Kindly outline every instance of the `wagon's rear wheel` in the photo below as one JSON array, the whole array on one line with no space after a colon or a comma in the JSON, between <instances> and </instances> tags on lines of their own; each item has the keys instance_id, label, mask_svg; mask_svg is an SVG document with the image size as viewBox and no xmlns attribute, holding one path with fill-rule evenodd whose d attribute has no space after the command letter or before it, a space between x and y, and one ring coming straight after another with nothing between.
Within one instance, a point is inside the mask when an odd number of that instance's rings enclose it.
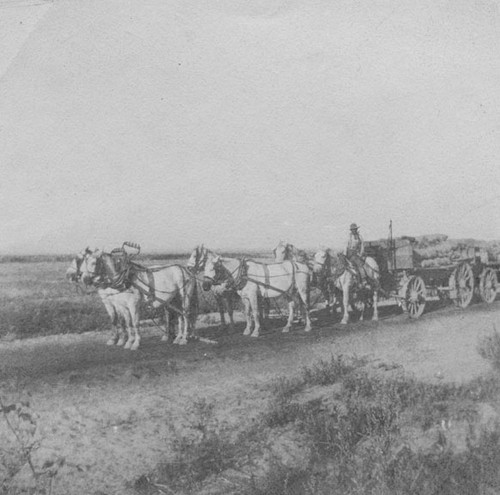
<instances>
[{"instance_id":1,"label":"wagon's rear wheel","mask_svg":"<svg viewBox=\"0 0 500 495\"><path fill-rule=\"evenodd\" d=\"M456 290L456 297L454 301L456 305L462 308L466 308L472 300L474 292L474 273L469 263L461 263L455 270L453 274Z\"/></svg>"},{"instance_id":2,"label":"wagon's rear wheel","mask_svg":"<svg viewBox=\"0 0 500 495\"><path fill-rule=\"evenodd\" d=\"M405 308L410 318L418 318L423 314L426 303L426 288L423 279L419 276L412 276L408 282L405 297Z\"/></svg>"},{"instance_id":3,"label":"wagon's rear wheel","mask_svg":"<svg viewBox=\"0 0 500 495\"><path fill-rule=\"evenodd\" d=\"M496 298L498 282L497 275L494 269L487 267L482 272L480 276L479 283L479 293L482 300L483 301L489 304L491 304Z\"/></svg>"}]
</instances>

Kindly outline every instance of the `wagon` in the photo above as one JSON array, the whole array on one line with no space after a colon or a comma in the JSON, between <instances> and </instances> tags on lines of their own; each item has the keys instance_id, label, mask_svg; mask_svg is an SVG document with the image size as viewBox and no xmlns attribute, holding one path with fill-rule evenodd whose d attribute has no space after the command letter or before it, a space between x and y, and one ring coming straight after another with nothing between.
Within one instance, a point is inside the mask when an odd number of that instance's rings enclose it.
<instances>
[{"instance_id":1,"label":"wagon","mask_svg":"<svg viewBox=\"0 0 500 495\"><path fill-rule=\"evenodd\" d=\"M381 297L396 299L412 319L422 316L428 299L451 300L459 307L467 308L476 293L485 303L492 303L497 296L498 276L500 269L500 262L490 259L487 251L482 248L463 245L448 263L435 266L425 266L425 262L415 250L416 240L410 236L380 241L370 241L365 243L365 254L374 258L380 267Z\"/></svg>"}]
</instances>

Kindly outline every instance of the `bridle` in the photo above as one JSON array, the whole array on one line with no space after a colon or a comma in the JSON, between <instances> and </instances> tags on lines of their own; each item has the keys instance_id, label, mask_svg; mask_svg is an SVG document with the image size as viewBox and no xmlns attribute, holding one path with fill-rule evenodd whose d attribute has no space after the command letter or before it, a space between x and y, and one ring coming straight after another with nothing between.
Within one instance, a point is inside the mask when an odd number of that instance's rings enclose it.
<instances>
[{"instance_id":1,"label":"bridle","mask_svg":"<svg viewBox=\"0 0 500 495\"><path fill-rule=\"evenodd\" d=\"M204 280L208 281L213 285L219 285L228 278L224 278L224 274L230 276L230 272L223 266L221 258L213 263L214 274L213 278L204 274ZM205 258L205 264L207 260Z\"/></svg>"},{"instance_id":2,"label":"bridle","mask_svg":"<svg viewBox=\"0 0 500 495\"><path fill-rule=\"evenodd\" d=\"M80 264L78 268L77 275L79 279L82 277L83 273L81 270L81 267L85 261L86 268L86 272L90 281L86 285L90 285L94 283L96 278L100 277L102 274L102 270L103 264L102 259L102 255L98 256L93 256L95 260L95 265L92 270L89 268L88 261L91 253L86 253L82 259Z\"/></svg>"},{"instance_id":3,"label":"bridle","mask_svg":"<svg viewBox=\"0 0 500 495\"><path fill-rule=\"evenodd\" d=\"M330 256L330 255L327 251L323 251L324 253L324 260L321 262L317 260L316 256L315 255L313 259L314 261L314 265L320 267L320 272L326 271L329 267L331 263Z\"/></svg>"},{"instance_id":4,"label":"bridle","mask_svg":"<svg viewBox=\"0 0 500 495\"><path fill-rule=\"evenodd\" d=\"M244 259L240 261L236 269L232 272L222 264L222 259L219 259L213 263L214 272L214 277L210 277L204 274L204 283L208 282L212 285L220 285L224 282L226 282L226 289L237 289L242 283L246 276L246 264Z\"/></svg>"}]
</instances>

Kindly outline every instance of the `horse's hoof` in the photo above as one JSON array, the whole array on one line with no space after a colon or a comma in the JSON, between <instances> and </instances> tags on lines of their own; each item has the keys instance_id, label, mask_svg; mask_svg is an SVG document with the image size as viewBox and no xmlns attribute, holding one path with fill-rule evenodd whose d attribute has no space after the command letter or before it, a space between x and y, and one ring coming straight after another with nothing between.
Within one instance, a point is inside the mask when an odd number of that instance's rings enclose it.
<instances>
[{"instance_id":1,"label":"horse's hoof","mask_svg":"<svg viewBox=\"0 0 500 495\"><path fill-rule=\"evenodd\" d=\"M257 333L253 332L251 335L251 337L255 338L259 337L259 333Z\"/></svg>"},{"instance_id":2,"label":"horse's hoof","mask_svg":"<svg viewBox=\"0 0 500 495\"><path fill-rule=\"evenodd\" d=\"M305 330L305 332L310 332L312 329L312 327L306 327Z\"/></svg>"},{"instance_id":3,"label":"horse's hoof","mask_svg":"<svg viewBox=\"0 0 500 495\"><path fill-rule=\"evenodd\" d=\"M339 322L343 325L347 325L348 323L348 321L341 320L343 321Z\"/></svg>"},{"instance_id":4,"label":"horse's hoof","mask_svg":"<svg viewBox=\"0 0 500 495\"><path fill-rule=\"evenodd\" d=\"M111 346L115 345L118 342L114 339L109 339L106 343L106 345Z\"/></svg>"},{"instance_id":5,"label":"horse's hoof","mask_svg":"<svg viewBox=\"0 0 500 495\"><path fill-rule=\"evenodd\" d=\"M119 339L116 343L117 346L123 346L125 344L125 340L123 339Z\"/></svg>"},{"instance_id":6,"label":"horse's hoof","mask_svg":"<svg viewBox=\"0 0 500 495\"><path fill-rule=\"evenodd\" d=\"M130 349L131 351L135 351L138 350L139 346L139 344L135 344L131 346Z\"/></svg>"},{"instance_id":7,"label":"horse's hoof","mask_svg":"<svg viewBox=\"0 0 500 495\"><path fill-rule=\"evenodd\" d=\"M251 334L251 331L249 330L245 330L243 333L244 336L247 336Z\"/></svg>"},{"instance_id":8,"label":"horse's hoof","mask_svg":"<svg viewBox=\"0 0 500 495\"><path fill-rule=\"evenodd\" d=\"M164 342L168 342L169 338L168 336L164 335L161 337L161 341Z\"/></svg>"},{"instance_id":9,"label":"horse's hoof","mask_svg":"<svg viewBox=\"0 0 500 495\"><path fill-rule=\"evenodd\" d=\"M178 344L181 345L185 345L187 344L187 340L185 339L183 339L179 341Z\"/></svg>"},{"instance_id":10,"label":"horse's hoof","mask_svg":"<svg viewBox=\"0 0 500 495\"><path fill-rule=\"evenodd\" d=\"M290 327L286 327L288 326L284 327L282 330L282 333L288 333L290 331Z\"/></svg>"}]
</instances>

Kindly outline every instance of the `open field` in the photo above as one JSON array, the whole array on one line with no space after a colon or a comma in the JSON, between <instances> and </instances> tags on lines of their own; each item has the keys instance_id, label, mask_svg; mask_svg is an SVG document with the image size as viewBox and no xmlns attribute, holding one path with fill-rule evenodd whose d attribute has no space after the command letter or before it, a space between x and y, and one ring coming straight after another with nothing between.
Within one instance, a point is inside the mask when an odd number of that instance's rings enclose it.
<instances>
[{"instance_id":1,"label":"open field","mask_svg":"<svg viewBox=\"0 0 500 495\"><path fill-rule=\"evenodd\" d=\"M181 347L160 342L160 331L154 327L145 328L141 349L135 352L105 345L110 325L95 295L81 295L63 280L67 263L37 262L30 267L23 263L1 264L1 301L12 326L0 341L1 404L5 414L0 420L0 453L1 493L70 495L219 494L416 494L491 494L500 492L499 469L500 447L498 374L490 364L500 357L493 330L500 327L500 300L491 305L475 304L466 310L435 306L419 320L410 321L393 306L384 306L379 323L367 321L341 326L336 318L319 310L314 311L313 331L305 334L300 323L286 336L279 331L283 323L276 315L258 340L242 336L243 324L239 322L234 333L218 329L218 317L209 313L199 318L198 332L218 344L194 343ZM38 474L34 478L28 459Z\"/></svg>"}]
</instances>

